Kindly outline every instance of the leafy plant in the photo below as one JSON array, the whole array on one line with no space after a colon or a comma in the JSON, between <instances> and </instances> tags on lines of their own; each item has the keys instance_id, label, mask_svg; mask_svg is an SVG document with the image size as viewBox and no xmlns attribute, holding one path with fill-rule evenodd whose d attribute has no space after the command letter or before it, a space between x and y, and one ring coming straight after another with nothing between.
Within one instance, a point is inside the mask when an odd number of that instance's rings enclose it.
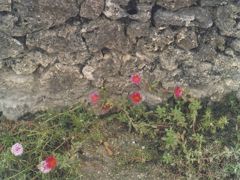
<instances>
[{"instance_id":1,"label":"leafy plant","mask_svg":"<svg viewBox=\"0 0 240 180\"><path fill-rule=\"evenodd\" d=\"M175 133L171 127L170 129L166 129L166 133L165 137L162 138L162 139L165 143L165 147L167 150L172 149L170 150L175 150L179 142L178 138L178 134L176 132Z\"/></svg>"},{"instance_id":2,"label":"leafy plant","mask_svg":"<svg viewBox=\"0 0 240 180\"><path fill-rule=\"evenodd\" d=\"M105 140L112 137L108 137L103 133L107 128L100 127L95 123L100 120L115 123L120 123L129 128L129 133L133 133L146 141L146 149L138 148L124 155L119 154L114 160L119 161L115 164L121 164L127 167L131 164L141 164L152 163L159 164L176 176L180 174L185 178L194 179L225 179L240 179L240 135L239 131L240 123L240 113L239 115L240 104L236 98L231 97L227 103L231 109L226 110L226 114L220 113L216 113L216 109L205 105L199 100L186 96L187 97L175 99L173 98L164 104L159 105L155 108L150 108L142 104L134 105L127 101L122 99L113 101L113 106L115 111L107 116L98 116L91 111L87 110L84 106L78 105L58 113L52 112L46 112L40 115L33 121L25 121L13 122L7 121L1 122L0 147L0 178L21 179L59 179L63 178L74 179L81 177L81 163L78 152L82 144L86 142L93 142L102 146ZM49 154L53 154L57 157L59 164L56 170L50 174L44 175L37 171L36 165ZM25 151L24 155L19 158L14 157L8 149L16 142L21 142L24 146Z\"/></svg>"}]
</instances>

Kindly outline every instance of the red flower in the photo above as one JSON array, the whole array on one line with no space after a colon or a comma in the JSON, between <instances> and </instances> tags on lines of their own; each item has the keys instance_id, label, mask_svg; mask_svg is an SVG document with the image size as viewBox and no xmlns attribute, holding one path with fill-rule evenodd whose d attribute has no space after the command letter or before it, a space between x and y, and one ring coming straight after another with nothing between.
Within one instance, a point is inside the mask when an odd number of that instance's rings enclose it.
<instances>
[{"instance_id":1,"label":"red flower","mask_svg":"<svg viewBox=\"0 0 240 180\"><path fill-rule=\"evenodd\" d=\"M140 92L134 91L136 92L131 93L129 97L133 104L139 104L142 100L142 96Z\"/></svg>"},{"instance_id":2,"label":"red flower","mask_svg":"<svg viewBox=\"0 0 240 180\"><path fill-rule=\"evenodd\" d=\"M57 166L57 161L55 157L53 156L48 156L45 160L40 162L40 164L36 167L43 173L48 173L52 170Z\"/></svg>"},{"instance_id":3,"label":"red flower","mask_svg":"<svg viewBox=\"0 0 240 180\"><path fill-rule=\"evenodd\" d=\"M177 99L178 98L182 97L183 93L183 89L181 87L177 86L178 87L175 87L174 91L174 95Z\"/></svg>"},{"instance_id":4,"label":"red flower","mask_svg":"<svg viewBox=\"0 0 240 180\"><path fill-rule=\"evenodd\" d=\"M133 76L132 74L130 79L133 84L139 85L141 82L141 76L138 74L133 74Z\"/></svg>"},{"instance_id":5,"label":"red flower","mask_svg":"<svg viewBox=\"0 0 240 180\"><path fill-rule=\"evenodd\" d=\"M100 96L98 92L94 92L90 94L90 100L93 105L97 104L100 99Z\"/></svg>"},{"instance_id":6,"label":"red flower","mask_svg":"<svg viewBox=\"0 0 240 180\"><path fill-rule=\"evenodd\" d=\"M50 156L48 157L47 157L45 161L46 163L47 168L52 169L54 169L57 165L57 161L55 157L54 156Z\"/></svg>"}]
</instances>

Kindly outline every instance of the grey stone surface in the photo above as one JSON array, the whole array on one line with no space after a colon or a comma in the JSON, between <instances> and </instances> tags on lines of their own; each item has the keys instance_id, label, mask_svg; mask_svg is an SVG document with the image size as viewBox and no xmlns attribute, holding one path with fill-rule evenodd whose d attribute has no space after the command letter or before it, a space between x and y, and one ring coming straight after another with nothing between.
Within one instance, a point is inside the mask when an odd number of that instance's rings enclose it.
<instances>
[{"instance_id":1,"label":"grey stone surface","mask_svg":"<svg viewBox=\"0 0 240 180\"><path fill-rule=\"evenodd\" d=\"M156 12L154 16L155 25L158 27L170 25L177 26L184 26L188 27L189 26L195 26L203 28L208 28L212 26L213 24L213 22L210 13L205 9L197 7L193 7L191 8L181 9L181 10L174 12L170 11L166 11L161 9Z\"/></svg>"},{"instance_id":2,"label":"grey stone surface","mask_svg":"<svg viewBox=\"0 0 240 180\"><path fill-rule=\"evenodd\" d=\"M24 48L22 43L17 40L9 36L4 33L0 32L0 60L3 59L9 58L11 57L15 57L19 54L23 52Z\"/></svg>"},{"instance_id":3,"label":"grey stone surface","mask_svg":"<svg viewBox=\"0 0 240 180\"><path fill-rule=\"evenodd\" d=\"M36 71L37 68L41 65L41 66L46 68L49 64L54 63L54 62L57 58L56 57L52 57L39 51L32 51L20 57L15 58L11 64L11 67L16 74L21 74L26 75L31 74Z\"/></svg>"},{"instance_id":4,"label":"grey stone surface","mask_svg":"<svg viewBox=\"0 0 240 180\"><path fill-rule=\"evenodd\" d=\"M36 1L36 0L32 1L26 0L12 0L13 15L17 17L18 17L18 21L15 25L15 27L11 30L11 34L14 36L21 36L37 31L50 28L50 27L65 23L65 21L72 17L74 17L79 13L79 9L78 8L75 0L61 0L57 1L41 0Z\"/></svg>"},{"instance_id":5,"label":"grey stone surface","mask_svg":"<svg viewBox=\"0 0 240 180\"><path fill-rule=\"evenodd\" d=\"M153 28L150 30L150 34L149 37L146 38L146 40L144 39L139 40L137 44L137 47L139 51L150 52L155 52L164 50L167 46L174 42L174 37L176 33L175 33L170 29L168 28L163 30L159 30L155 28ZM144 42L147 41L147 43Z\"/></svg>"},{"instance_id":6,"label":"grey stone surface","mask_svg":"<svg viewBox=\"0 0 240 180\"><path fill-rule=\"evenodd\" d=\"M162 68L168 71L172 71L177 69L179 63L183 62L193 57L192 56L192 55L188 53L188 54L186 53L182 50L174 48L171 46L162 53L161 53L159 57L160 59L160 64ZM169 58L170 57L172 58Z\"/></svg>"},{"instance_id":7,"label":"grey stone surface","mask_svg":"<svg viewBox=\"0 0 240 180\"><path fill-rule=\"evenodd\" d=\"M137 3L139 4L134 3L132 3L136 1L132 1L126 0L127 1L111 0L106 0L104 14L107 17L113 20L129 17L130 19L142 22L146 22L150 20L151 18L151 13L153 5L153 3Z\"/></svg>"},{"instance_id":8,"label":"grey stone surface","mask_svg":"<svg viewBox=\"0 0 240 180\"><path fill-rule=\"evenodd\" d=\"M188 7L192 5L193 5L193 0L157 0L156 3L161 6L167 9L172 10L176 10L180 9L184 7Z\"/></svg>"},{"instance_id":9,"label":"grey stone surface","mask_svg":"<svg viewBox=\"0 0 240 180\"><path fill-rule=\"evenodd\" d=\"M106 17L110 18L111 19L116 20L121 18L126 17L128 16L127 12L120 6L119 2L117 2L113 0L106 0L104 13Z\"/></svg>"},{"instance_id":10,"label":"grey stone surface","mask_svg":"<svg viewBox=\"0 0 240 180\"><path fill-rule=\"evenodd\" d=\"M27 37L26 43L28 47L33 49L35 48L39 48L45 51L50 54L55 54L55 55L60 62L64 64L69 64L73 65L78 64L83 64L90 56L85 43L84 42L81 35L81 29L77 26L65 25L59 27L55 29L45 30L30 34Z\"/></svg>"},{"instance_id":11,"label":"grey stone surface","mask_svg":"<svg viewBox=\"0 0 240 180\"><path fill-rule=\"evenodd\" d=\"M9 11L10 13L11 9L11 6L12 0L0 0L0 11Z\"/></svg>"},{"instance_id":12,"label":"grey stone surface","mask_svg":"<svg viewBox=\"0 0 240 180\"><path fill-rule=\"evenodd\" d=\"M142 37L146 37L149 36L149 29L150 25L151 24L147 23L131 22L127 28L127 34L129 37L129 38L132 42L136 43L137 40Z\"/></svg>"},{"instance_id":13,"label":"grey stone surface","mask_svg":"<svg viewBox=\"0 0 240 180\"><path fill-rule=\"evenodd\" d=\"M224 5L228 4L229 0L201 0L200 2L201 6L215 6Z\"/></svg>"},{"instance_id":14,"label":"grey stone surface","mask_svg":"<svg viewBox=\"0 0 240 180\"><path fill-rule=\"evenodd\" d=\"M177 34L176 39L176 43L179 47L184 49L186 50L190 50L195 48L198 47L198 43L197 36L195 32L195 31L188 30L187 28L184 28Z\"/></svg>"},{"instance_id":15,"label":"grey stone surface","mask_svg":"<svg viewBox=\"0 0 240 180\"><path fill-rule=\"evenodd\" d=\"M153 106L163 102L167 98L160 95L160 88L171 89L178 85L185 88L195 97L219 100L226 94L232 91L240 92L240 51L239 47L240 31L239 17L240 9L238 1L218 0L140 0L136 1L128 0L102 0L98 1L88 0L61 0L57 1L37 0L0 0L0 112L9 119L19 119L26 114L54 108L59 108L72 105L80 101L84 102L88 101L88 95L93 90L105 88L109 93L109 97L120 97L127 98L129 92L140 89L144 97L144 103ZM134 86L129 79L133 73L140 73L144 82L140 87ZM150 87L157 87L154 91Z\"/></svg>"},{"instance_id":16,"label":"grey stone surface","mask_svg":"<svg viewBox=\"0 0 240 180\"><path fill-rule=\"evenodd\" d=\"M220 30L221 34L227 36L236 37L240 38L240 21L239 23L240 14L239 16L240 10L240 4L236 5L234 4L228 4L230 5L223 6L219 6L217 9L216 20L216 24L217 26Z\"/></svg>"},{"instance_id":17,"label":"grey stone surface","mask_svg":"<svg viewBox=\"0 0 240 180\"><path fill-rule=\"evenodd\" d=\"M90 22L90 23L83 27L82 32L82 36L86 39L86 43L88 47L91 52L96 52L104 48L115 49L113 50L124 52L128 52L130 49L130 44L129 39L125 36L124 29L124 25L118 22L113 22L103 18L104 19L99 19L95 21Z\"/></svg>"},{"instance_id":18,"label":"grey stone surface","mask_svg":"<svg viewBox=\"0 0 240 180\"><path fill-rule=\"evenodd\" d=\"M16 22L17 24L18 19L17 17L11 14L0 14L0 27L1 31L9 35L11 35L12 31L14 29Z\"/></svg>"},{"instance_id":19,"label":"grey stone surface","mask_svg":"<svg viewBox=\"0 0 240 180\"><path fill-rule=\"evenodd\" d=\"M234 39L236 40L232 41L231 45L232 49L233 49L237 52L240 53L240 39Z\"/></svg>"},{"instance_id":20,"label":"grey stone surface","mask_svg":"<svg viewBox=\"0 0 240 180\"><path fill-rule=\"evenodd\" d=\"M130 18L134 20L136 20L142 22L148 22L150 20L151 16L152 5L140 4L138 4L138 6L136 8L137 13L135 14L129 15Z\"/></svg>"},{"instance_id":21,"label":"grey stone surface","mask_svg":"<svg viewBox=\"0 0 240 180\"><path fill-rule=\"evenodd\" d=\"M99 1L91 0L86 0L81 4L80 15L80 16L86 18L91 19L95 19L100 16L100 15L104 9L104 0L97 0Z\"/></svg>"}]
</instances>

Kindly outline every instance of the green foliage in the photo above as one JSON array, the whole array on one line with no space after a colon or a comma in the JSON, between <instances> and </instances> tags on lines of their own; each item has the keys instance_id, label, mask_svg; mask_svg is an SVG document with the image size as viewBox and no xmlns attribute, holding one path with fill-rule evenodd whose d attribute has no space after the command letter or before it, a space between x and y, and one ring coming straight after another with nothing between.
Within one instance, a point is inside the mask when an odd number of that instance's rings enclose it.
<instances>
[{"instance_id":1,"label":"green foliage","mask_svg":"<svg viewBox=\"0 0 240 180\"><path fill-rule=\"evenodd\" d=\"M167 109L165 106L157 106L156 111L155 111L160 121L161 121L165 122L166 121L168 117L167 114L168 116Z\"/></svg>"},{"instance_id":2,"label":"green foliage","mask_svg":"<svg viewBox=\"0 0 240 180\"><path fill-rule=\"evenodd\" d=\"M166 152L165 151L162 157L162 162L166 164L171 165L174 161L173 157L170 153Z\"/></svg>"},{"instance_id":3,"label":"green foliage","mask_svg":"<svg viewBox=\"0 0 240 180\"><path fill-rule=\"evenodd\" d=\"M236 146L235 147L231 147L230 149L226 147L225 146L224 156L229 162L230 163L226 164L224 169L225 171L228 175L228 176L233 177L240 178L240 144L236 144Z\"/></svg>"},{"instance_id":4,"label":"green foliage","mask_svg":"<svg viewBox=\"0 0 240 180\"><path fill-rule=\"evenodd\" d=\"M176 126L185 127L185 129L187 125L186 123L186 119L183 112L182 112L180 108L174 107L176 108L172 108L170 114L170 122L173 121L171 122L178 125Z\"/></svg>"},{"instance_id":5,"label":"green foliage","mask_svg":"<svg viewBox=\"0 0 240 180\"><path fill-rule=\"evenodd\" d=\"M226 127L230 128L233 126L228 126L230 122L227 116L216 117L210 107L204 108L199 100L192 98L188 100L179 100L172 104L171 105L167 104L159 106L153 111L139 110L142 107L137 106L121 112L119 116L124 118L131 128L143 135L152 139L160 139L163 141L159 141L159 149L163 152L161 156L162 163L169 165L174 165L179 171L183 173L185 172L187 176L192 177L200 176L199 172L204 171L209 172L212 166L220 168L221 164L220 158L215 160L214 159L217 155L222 154L223 144L228 144L227 141L222 142L221 133L223 137L226 131ZM214 141L216 141L219 147L216 152L210 151L207 147ZM235 126L236 130L232 133L236 133L239 126ZM206 161L211 162L210 165L206 165ZM238 167L235 162L236 169L232 172L235 172ZM138 117L135 113L139 113ZM228 139L226 136L224 140ZM229 172L231 168L228 168ZM136 111L137 108L139 111Z\"/></svg>"},{"instance_id":6,"label":"green foliage","mask_svg":"<svg viewBox=\"0 0 240 180\"><path fill-rule=\"evenodd\" d=\"M222 116L216 123L216 127L222 129L224 129L229 122L228 121L227 117L226 116Z\"/></svg>"},{"instance_id":7,"label":"green foliage","mask_svg":"<svg viewBox=\"0 0 240 180\"><path fill-rule=\"evenodd\" d=\"M192 122L192 127L194 131L195 129L195 125L197 120L198 112L201 108L201 104L199 100L195 99L189 104L188 109L189 107L189 118Z\"/></svg>"},{"instance_id":8,"label":"green foliage","mask_svg":"<svg viewBox=\"0 0 240 180\"><path fill-rule=\"evenodd\" d=\"M170 129L166 129L166 134L164 138L163 136L162 140L165 142L165 146L166 150L172 149L170 150L175 150L177 146L179 141L178 140L178 134L173 131L172 128Z\"/></svg>"},{"instance_id":9,"label":"green foliage","mask_svg":"<svg viewBox=\"0 0 240 180\"><path fill-rule=\"evenodd\" d=\"M133 163L139 163L143 164L153 161L160 164L172 173L177 175L181 174L190 179L240 179L240 135L239 131L240 125L240 104L238 100L231 95L224 103L228 105L224 110L225 114L218 112L213 108L205 105L198 100L193 98L188 98L176 100L158 106L154 109L150 109L146 106L142 104L138 105L133 105L125 101L116 101L115 109L115 113L102 118L104 120L113 123L120 123L128 126L129 133L136 133L149 144L146 143L146 149L137 148L130 151L130 153L122 154L112 158L119 161L115 164L120 164L126 166ZM48 112L39 115L34 122L0 122L3 127L0 136L0 178L21 179L75 179L81 177L80 169L81 167L81 162L78 156L79 147L85 142L89 142L101 144L108 137L102 132L107 130L101 127L96 124L100 118L92 112L81 106L77 105L60 113ZM49 154L54 154L57 158L59 162L56 170L46 175L41 174L35 166ZM23 143L25 152L22 157L14 157L9 150L12 145L17 142Z\"/></svg>"},{"instance_id":10,"label":"green foliage","mask_svg":"<svg viewBox=\"0 0 240 180\"><path fill-rule=\"evenodd\" d=\"M201 121L202 121L201 126L201 128L202 132L206 131L210 129L212 129L212 132L214 132L215 128L214 130L214 125L213 123L214 121L212 113L212 110L208 108L205 112Z\"/></svg>"},{"instance_id":11,"label":"green foliage","mask_svg":"<svg viewBox=\"0 0 240 180\"><path fill-rule=\"evenodd\" d=\"M90 122L94 120L95 117L91 113L86 111L81 107L77 106L72 109L69 109L61 113L48 112L41 115L33 122L24 121L16 122L1 122L1 125L6 127L0 136L0 147L4 147L0 152L0 157L1 161L0 166L0 179L4 178L15 179L36 179L36 177L41 177L41 179L60 179L64 173L64 177L79 177L78 169L79 167L79 161L74 157L77 149L71 149L74 147L73 142L73 138L78 136L77 131L83 130L83 127L87 127ZM59 166L56 170L49 174L45 175L41 174L37 168L37 165L49 155L54 155L57 157ZM14 157L10 151L11 146L17 142L20 142L24 148L24 154L20 157ZM70 162L69 159L73 159Z\"/></svg>"}]
</instances>

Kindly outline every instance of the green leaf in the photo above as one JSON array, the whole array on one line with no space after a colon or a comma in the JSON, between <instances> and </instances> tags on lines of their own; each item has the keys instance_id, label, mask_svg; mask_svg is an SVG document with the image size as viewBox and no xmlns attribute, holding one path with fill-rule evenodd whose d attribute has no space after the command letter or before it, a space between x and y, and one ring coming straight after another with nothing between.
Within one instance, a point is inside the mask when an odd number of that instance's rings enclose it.
<instances>
[{"instance_id":1,"label":"green leaf","mask_svg":"<svg viewBox=\"0 0 240 180\"><path fill-rule=\"evenodd\" d=\"M171 112L172 120L177 123L177 125L181 127L185 127L187 126L186 119L183 113L180 109L175 107Z\"/></svg>"},{"instance_id":2,"label":"green leaf","mask_svg":"<svg viewBox=\"0 0 240 180\"><path fill-rule=\"evenodd\" d=\"M169 153L165 152L162 157L162 159L163 163L168 164L172 164L173 162L173 156Z\"/></svg>"},{"instance_id":3,"label":"green leaf","mask_svg":"<svg viewBox=\"0 0 240 180\"><path fill-rule=\"evenodd\" d=\"M165 145L166 149L174 149L172 150L176 149L177 146L179 141L178 138L178 134L174 132L174 131L171 127L170 129L166 129L166 133L165 137L162 138L163 141L165 141Z\"/></svg>"},{"instance_id":4,"label":"green leaf","mask_svg":"<svg viewBox=\"0 0 240 180\"><path fill-rule=\"evenodd\" d=\"M156 109L156 111L155 111L158 116L159 119L163 121L165 121L167 117L167 111L166 107L162 107L158 106Z\"/></svg>"},{"instance_id":5,"label":"green leaf","mask_svg":"<svg viewBox=\"0 0 240 180\"><path fill-rule=\"evenodd\" d=\"M189 117L192 123L192 127L195 128L195 126L198 114L198 111L202 108L201 103L199 100L195 99L189 104L189 105L188 107L190 112L189 115Z\"/></svg>"},{"instance_id":6,"label":"green leaf","mask_svg":"<svg viewBox=\"0 0 240 180\"><path fill-rule=\"evenodd\" d=\"M201 126L203 131L206 131L214 127L214 123L212 115L212 113L211 109L207 109L205 112L205 113L202 120L202 126Z\"/></svg>"},{"instance_id":7,"label":"green leaf","mask_svg":"<svg viewBox=\"0 0 240 180\"><path fill-rule=\"evenodd\" d=\"M228 124L228 120L226 116L222 116L216 123L216 126L221 129L224 129L227 124Z\"/></svg>"}]
</instances>

